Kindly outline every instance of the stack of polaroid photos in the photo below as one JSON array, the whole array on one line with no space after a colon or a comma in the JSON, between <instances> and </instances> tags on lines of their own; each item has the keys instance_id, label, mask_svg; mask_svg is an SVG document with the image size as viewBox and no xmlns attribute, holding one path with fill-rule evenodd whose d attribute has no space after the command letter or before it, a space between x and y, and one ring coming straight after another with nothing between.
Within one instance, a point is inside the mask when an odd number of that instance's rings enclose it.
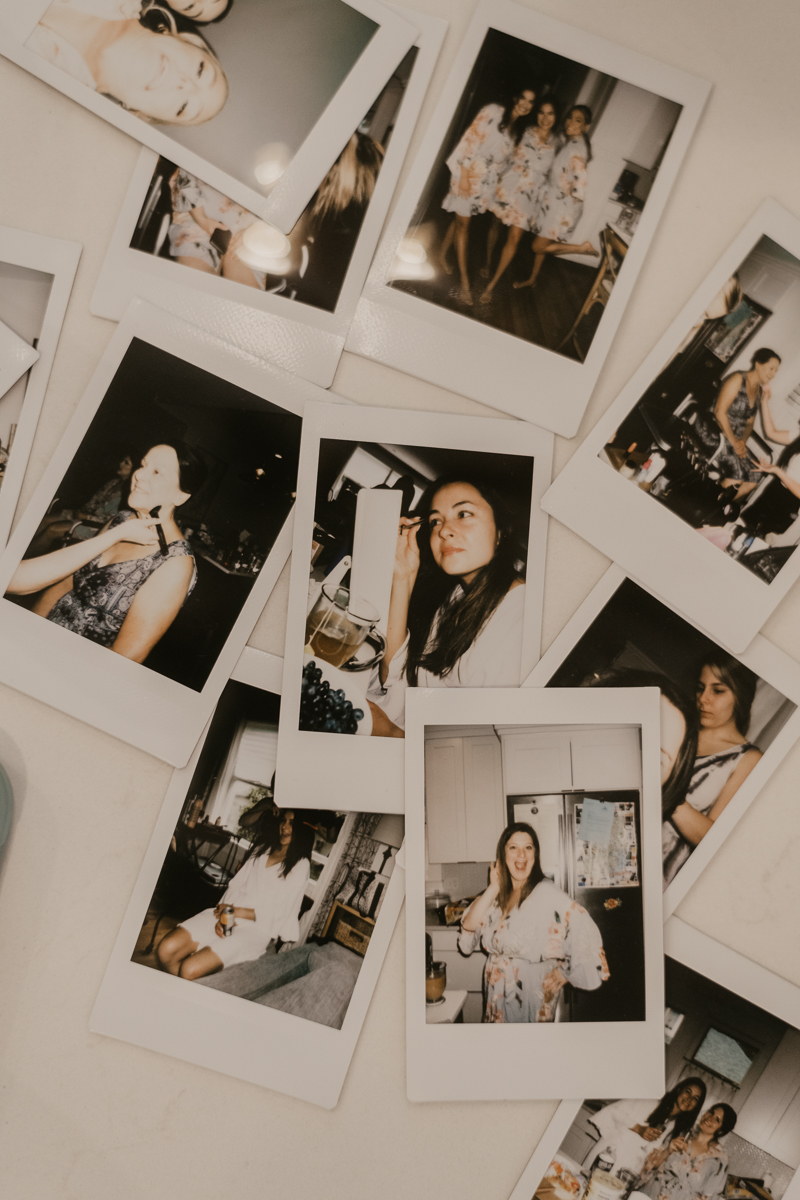
<instances>
[{"instance_id":1,"label":"stack of polaroid photos","mask_svg":"<svg viewBox=\"0 0 800 1200\"><path fill-rule=\"evenodd\" d=\"M0 0L0 52L143 144L90 307L119 324L41 481L9 536L81 247L3 228L0 235L0 626L0 680L176 767L92 1015L91 1029L332 1108L337 1102L404 896L407 900L407 1083L412 1100L563 1099L514 1194L514 1200L785 1200L800 1162L800 992L671 915L800 735L800 668L758 633L800 572L800 399L793 387L800 304L800 224L771 201L763 205L553 484L554 435L575 435L709 93L710 84L505 0L478 5L386 229L382 229L446 31L445 21L375 0ZM344 348L492 406L515 421L356 405L328 391ZM614 564L540 659L548 513L612 557ZM283 659L246 645L292 554Z\"/></svg>"}]
</instances>

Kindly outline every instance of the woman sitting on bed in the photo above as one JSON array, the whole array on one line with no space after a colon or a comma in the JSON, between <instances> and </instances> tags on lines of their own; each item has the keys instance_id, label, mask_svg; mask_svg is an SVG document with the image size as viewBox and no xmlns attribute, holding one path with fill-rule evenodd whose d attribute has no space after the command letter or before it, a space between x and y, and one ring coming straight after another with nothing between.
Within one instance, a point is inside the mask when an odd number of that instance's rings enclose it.
<instances>
[{"instance_id":1,"label":"woman sitting on bed","mask_svg":"<svg viewBox=\"0 0 800 1200\"><path fill-rule=\"evenodd\" d=\"M160 941L156 951L158 962L165 971L185 979L195 980L241 962L257 959L265 952L270 941L280 938L282 942L295 942L299 935L299 912L310 871L310 861L315 831L309 812L285 810L276 814L272 821L259 820L257 838L243 864L231 881L217 906L204 910L185 921ZM232 934L227 935L220 921L222 906L234 905L234 925Z\"/></svg>"}]
</instances>

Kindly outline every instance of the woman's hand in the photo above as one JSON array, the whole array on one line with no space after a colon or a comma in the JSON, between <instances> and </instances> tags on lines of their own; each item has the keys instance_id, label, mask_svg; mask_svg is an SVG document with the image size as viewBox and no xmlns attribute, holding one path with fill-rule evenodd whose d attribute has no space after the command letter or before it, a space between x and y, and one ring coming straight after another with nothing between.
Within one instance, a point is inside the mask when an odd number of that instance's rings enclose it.
<instances>
[{"instance_id":1,"label":"woman's hand","mask_svg":"<svg viewBox=\"0 0 800 1200\"><path fill-rule=\"evenodd\" d=\"M413 520L409 518L401 518L396 548L393 582L404 582L413 584L419 569L420 561L420 553L417 541L417 536L420 525L419 520Z\"/></svg>"},{"instance_id":2,"label":"woman's hand","mask_svg":"<svg viewBox=\"0 0 800 1200\"><path fill-rule=\"evenodd\" d=\"M767 460L759 459L757 467L753 468L753 470L759 473L766 473L775 475L780 477L784 473L782 469L776 465L771 463Z\"/></svg>"},{"instance_id":3,"label":"woman's hand","mask_svg":"<svg viewBox=\"0 0 800 1200\"><path fill-rule=\"evenodd\" d=\"M566 984L567 980L559 968L555 967L545 977L542 984L543 992L543 1002L548 1005L552 1003Z\"/></svg>"},{"instance_id":4,"label":"woman's hand","mask_svg":"<svg viewBox=\"0 0 800 1200\"><path fill-rule=\"evenodd\" d=\"M205 214L205 209L201 207L191 210L191 217L210 238L217 229L224 231L230 232L227 226L222 222L212 219Z\"/></svg>"},{"instance_id":5,"label":"woman's hand","mask_svg":"<svg viewBox=\"0 0 800 1200\"><path fill-rule=\"evenodd\" d=\"M748 452L746 442L740 439L734 439L732 444L735 454L740 458L745 458Z\"/></svg>"},{"instance_id":6,"label":"woman's hand","mask_svg":"<svg viewBox=\"0 0 800 1200\"><path fill-rule=\"evenodd\" d=\"M489 876L489 887L499 894L500 886L500 880L497 862L493 861L490 865Z\"/></svg>"},{"instance_id":7,"label":"woman's hand","mask_svg":"<svg viewBox=\"0 0 800 1200\"><path fill-rule=\"evenodd\" d=\"M116 535L115 541L122 541L142 545L158 545L156 527L163 524L163 518L140 518L136 517L127 520L114 527L113 531Z\"/></svg>"},{"instance_id":8,"label":"woman's hand","mask_svg":"<svg viewBox=\"0 0 800 1200\"><path fill-rule=\"evenodd\" d=\"M650 1142L657 1140L661 1135L661 1130L654 1127L646 1126L640 1133L643 1139Z\"/></svg>"},{"instance_id":9,"label":"woman's hand","mask_svg":"<svg viewBox=\"0 0 800 1200\"><path fill-rule=\"evenodd\" d=\"M682 1137L676 1137L669 1142L669 1152L675 1152L684 1153L688 1148L688 1143L686 1139Z\"/></svg>"},{"instance_id":10,"label":"woman's hand","mask_svg":"<svg viewBox=\"0 0 800 1200\"><path fill-rule=\"evenodd\" d=\"M471 183L469 169L466 167L462 167L457 191L458 195L465 197L469 196L471 192Z\"/></svg>"}]
</instances>

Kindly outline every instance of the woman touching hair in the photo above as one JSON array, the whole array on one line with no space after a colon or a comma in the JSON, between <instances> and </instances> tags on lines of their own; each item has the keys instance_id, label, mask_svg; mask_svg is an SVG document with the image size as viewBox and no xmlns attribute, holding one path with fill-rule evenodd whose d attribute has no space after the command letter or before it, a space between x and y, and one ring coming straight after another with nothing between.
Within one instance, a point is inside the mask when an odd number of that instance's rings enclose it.
<instances>
[{"instance_id":1,"label":"woman touching hair","mask_svg":"<svg viewBox=\"0 0 800 1200\"><path fill-rule=\"evenodd\" d=\"M377 677L373 677L368 697L401 729L404 722L404 692L406 687L519 686L525 592L524 579L525 546L517 535L510 505L497 489L477 480L456 479L439 479L425 490L415 515L400 521L387 626L387 649Z\"/></svg>"},{"instance_id":2,"label":"woman touching hair","mask_svg":"<svg viewBox=\"0 0 800 1200\"><path fill-rule=\"evenodd\" d=\"M155 953L162 969L186 979L195 980L237 963L259 958L273 939L291 943L299 937L299 910L310 873L310 861L315 832L312 813L296 810L276 811L272 814L263 814L258 823L257 834L242 865L231 881L217 906L202 911L175 928L159 942ZM219 919L223 905L233 905L235 925L232 934L226 935Z\"/></svg>"},{"instance_id":3,"label":"woman touching hair","mask_svg":"<svg viewBox=\"0 0 800 1200\"><path fill-rule=\"evenodd\" d=\"M708 1200L722 1193L727 1180L728 1156L720 1144L721 1139L735 1127L737 1114L729 1104L719 1103L711 1106L689 1134L673 1138L668 1146L655 1151L645 1165L645 1181L638 1184L638 1189L653 1200Z\"/></svg>"},{"instance_id":4,"label":"woman touching hair","mask_svg":"<svg viewBox=\"0 0 800 1200\"><path fill-rule=\"evenodd\" d=\"M180 29L171 9L153 4L129 19L120 18L120 0L56 0L45 11L25 44L27 48L79 81L149 123L193 126L203 124L218 114L228 99L228 82L221 65L203 36L193 28ZM94 15L102 9L112 16Z\"/></svg>"},{"instance_id":5,"label":"woman touching hair","mask_svg":"<svg viewBox=\"0 0 800 1200\"><path fill-rule=\"evenodd\" d=\"M60 626L135 661L142 663L173 622L197 578L193 554L175 519L175 513L205 481L206 468L189 446L178 441L152 446L132 475L128 503L94 539L21 562L7 589L12 595L41 592L32 611ZM160 526L166 549L162 549L156 531ZM160 510L156 518L149 515L155 507Z\"/></svg>"},{"instance_id":6,"label":"woman touching hair","mask_svg":"<svg viewBox=\"0 0 800 1200\"><path fill-rule=\"evenodd\" d=\"M591 1161L602 1145L610 1145L616 1152L615 1169L622 1167L637 1174L641 1173L650 1153L676 1137L685 1135L690 1129L705 1100L706 1085L698 1076L682 1079L654 1105L652 1101L634 1100L618 1100L605 1105L589 1119L600 1134L600 1143L592 1146L584 1162Z\"/></svg>"},{"instance_id":7,"label":"woman touching hair","mask_svg":"<svg viewBox=\"0 0 800 1200\"><path fill-rule=\"evenodd\" d=\"M484 1023L552 1022L555 1018L557 996L568 982L581 989L594 990L610 977L599 929L588 913L542 874L537 834L527 823L512 823L501 834L487 889L474 900L462 917L458 946L462 953L469 956L479 944L488 956L484 974Z\"/></svg>"},{"instance_id":8,"label":"woman touching hair","mask_svg":"<svg viewBox=\"0 0 800 1200\"><path fill-rule=\"evenodd\" d=\"M762 756L761 751L746 739L757 682L756 675L726 651L715 649L704 656L697 670L696 696L699 724L697 754L684 800L673 808L664 827L664 875L666 884L671 881L723 811Z\"/></svg>"}]
</instances>

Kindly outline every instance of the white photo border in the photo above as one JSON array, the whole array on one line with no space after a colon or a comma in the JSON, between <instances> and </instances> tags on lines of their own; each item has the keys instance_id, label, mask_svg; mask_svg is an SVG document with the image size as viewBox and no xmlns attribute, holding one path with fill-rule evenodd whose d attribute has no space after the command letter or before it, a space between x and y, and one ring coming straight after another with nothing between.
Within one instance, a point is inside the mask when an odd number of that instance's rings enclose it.
<instances>
[{"instance_id":1,"label":"white photo border","mask_svg":"<svg viewBox=\"0 0 800 1200\"><path fill-rule=\"evenodd\" d=\"M551 1099L603 1093L617 1095L661 1094L664 1089L663 1020L663 923L661 905L660 774L659 699L657 689L538 689L411 689L407 698L406 761L406 978L407 1094L414 1101ZM642 860L646 1021L563 1023L535 1025L427 1025L421 986L425 968L425 726L482 724L523 725L639 724L642 735Z\"/></svg>"},{"instance_id":2,"label":"white photo border","mask_svg":"<svg viewBox=\"0 0 800 1200\"><path fill-rule=\"evenodd\" d=\"M405 879L399 860L389 882L342 1027L335 1029L209 988L203 988L132 962L131 956L207 733L207 727L188 765L173 775L90 1018L90 1030L267 1087L330 1109L336 1106L402 904ZM230 679L280 695L282 659L247 646ZM348 804L347 811L363 811Z\"/></svg>"},{"instance_id":3,"label":"white photo border","mask_svg":"<svg viewBox=\"0 0 800 1200\"><path fill-rule=\"evenodd\" d=\"M481 0L466 34L373 263L344 349L383 363L570 438L575 435L711 88L710 83L507 0ZM490 30L499 30L682 104L682 108L619 278L584 363L574 361L388 286L388 280L398 245L405 236L485 37ZM503 385L498 389L496 363L503 362Z\"/></svg>"},{"instance_id":4,"label":"white photo border","mask_svg":"<svg viewBox=\"0 0 800 1200\"><path fill-rule=\"evenodd\" d=\"M800 575L800 550L792 555L771 583L764 582L704 538L682 520L617 473L598 456L620 422L637 403L718 292L764 235L800 259L800 221L772 199L764 202L719 260L554 482L542 503L548 512L625 569L634 578L735 655L744 651Z\"/></svg>"},{"instance_id":5,"label":"white photo border","mask_svg":"<svg viewBox=\"0 0 800 1200\"><path fill-rule=\"evenodd\" d=\"M39 271L52 276L52 283L38 344L39 357L30 369L23 400L23 406L0 494L0 549L5 545L9 535L29 458L67 307L82 250L81 244L0 225L0 262Z\"/></svg>"},{"instance_id":6,"label":"white photo border","mask_svg":"<svg viewBox=\"0 0 800 1200\"><path fill-rule=\"evenodd\" d=\"M737 656L742 663L795 704L796 708L764 754L663 894L665 920L672 914L735 827L800 736L800 665L758 634L745 652ZM539 661L522 686L544 688L628 576L620 567L611 565Z\"/></svg>"},{"instance_id":7,"label":"white photo border","mask_svg":"<svg viewBox=\"0 0 800 1200\"><path fill-rule=\"evenodd\" d=\"M0 559L0 679L9 685L179 767L186 762L284 566L291 544L292 512L287 518L200 693L46 621L1 597L76 452L132 340L139 339L203 369L302 418L304 402L328 393L244 353L143 301L135 300L114 334L45 473ZM115 695L115 704L108 704L108 695Z\"/></svg>"},{"instance_id":8,"label":"white photo border","mask_svg":"<svg viewBox=\"0 0 800 1200\"><path fill-rule=\"evenodd\" d=\"M190 271L176 263L132 249L130 244L159 156L143 147L129 187L89 306L93 315L118 321L134 295L152 302L214 334L223 330L226 341L326 389L331 386L367 273L448 25L443 20L397 5L396 10L420 28L419 49L399 110L397 121L344 279L335 310L330 312L197 271Z\"/></svg>"},{"instance_id":9,"label":"white photo border","mask_svg":"<svg viewBox=\"0 0 800 1200\"><path fill-rule=\"evenodd\" d=\"M289 233L325 174L400 61L414 43L419 31L378 0L341 0L376 23L378 28L340 87L292 159L290 165L267 197L261 194L170 137L167 126L147 123L51 64L25 46L25 42L52 0L0 0L0 54L159 154L179 164L265 220Z\"/></svg>"},{"instance_id":10,"label":"white photo border","mask_svg":"<svg viewBox=\"0 0 800 1200\"><path fill-rule=\"evenodd\" d=\"M308 597L308 582L320 440L325 438L396 445L430 447L520 455L534 458L528 549L528 564L521 669L522 680L539 657L547 527L539 502L552 474L553 436L537 427L502 420L356 406L348 409L313 402L306 405L301 446L284 660L285 664L276 781L277 800L283 808L298 803L325 778L331 803L355 805L367 811L403 812L403 744L400 738L350 736L298 730L303 650Z\"/></svg>"},{"instance_id":11,"label":"white photo border","mask_svg":"<svg viewBox=\"0 0 800 1200\"><path fill-rule=\"evenodd\" d=\"M664 933L664 954L704 977L738 995L800 1030L800 988L713 939L677 917L672 915L666 923ZM564 1101L558 1108L508 1200L531 1200L585 1099L591 1098L588 1093L579 1100ZM796 1170L782 1200L800 1200L800 1170Z\"/></svg>"}]
</instances>

